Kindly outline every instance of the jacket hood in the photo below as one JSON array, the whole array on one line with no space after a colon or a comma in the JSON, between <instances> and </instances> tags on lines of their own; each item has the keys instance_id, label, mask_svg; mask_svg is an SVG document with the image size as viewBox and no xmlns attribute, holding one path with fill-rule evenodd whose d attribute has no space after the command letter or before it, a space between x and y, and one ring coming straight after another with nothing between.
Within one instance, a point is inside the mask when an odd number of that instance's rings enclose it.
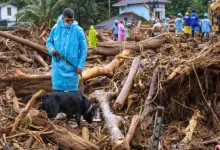
<instances>
[{"instance_id":1,"label":"jacket hood","mask_svg":"<svg viewBox=\"0 0 220 150\"><path fill-rule=\"evenodd\" d=\"M91 27L90 25L90 30L94 30L95 29L93 25Z\"/></svg>"},{"instance_id":2,"label":"jacket hood","mask_svg":"<svg viewBox=\"0 0 220 150\"><path fill-rule=\"evenodd\" d=\"M57 20L57 25L61 27L66 27L65 23L62 18L63 16L64 15L60 15ZM71 26L79 25L78 24L78 22L74 20L73 24Z\"/></svg>"}]
</instances>

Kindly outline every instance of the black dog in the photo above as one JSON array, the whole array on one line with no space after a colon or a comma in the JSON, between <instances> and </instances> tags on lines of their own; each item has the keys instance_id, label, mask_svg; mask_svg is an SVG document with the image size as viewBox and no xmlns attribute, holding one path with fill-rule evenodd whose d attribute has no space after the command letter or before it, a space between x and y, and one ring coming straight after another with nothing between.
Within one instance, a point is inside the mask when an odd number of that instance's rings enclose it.
<instances>
[{"instance_id":1,"label":"black dog","mask_svg":"<svg viewBox=\"0 0 220 150\"><path fill-rule=\"evenodd\" d=\"M41 105L38 109L40 110L41 109L46 111L49 118L57 117L56 116L57 114L62 112L66 114L67 118L67 122L68 120L73 118L73 114L79 127L80 125L81 114L88 123L92 123L93 118L95 114L95 109L92 104L86 97L82 95L78 92L54 92L52 93L42 94L41 97L42 104ZM29 95L25 97L23 101L26 103L31 99L32 95Z\"/></svg>"}]
</instances>

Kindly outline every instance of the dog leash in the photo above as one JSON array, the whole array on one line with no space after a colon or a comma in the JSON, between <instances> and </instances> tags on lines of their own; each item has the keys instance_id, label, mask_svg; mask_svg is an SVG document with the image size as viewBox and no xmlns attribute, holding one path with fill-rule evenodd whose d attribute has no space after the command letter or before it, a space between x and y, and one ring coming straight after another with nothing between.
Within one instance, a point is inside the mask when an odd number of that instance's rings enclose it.
<instances>
[{"instance_id":1,"label":"dog leash","mask_svg":"<svg viewBox=\"0 0 220 150\"><path fill-rule=\"evenodd\" d=\"M62 59L74 68L76 68L68 59L59 53L58 52L56 56L55 54L55 56L58 62L60 59ZM81 77L82 79L82 73L79 73L79 74ZM83 83L83 82L82 81L82 83Z\"/></svg>"}]
</instances>

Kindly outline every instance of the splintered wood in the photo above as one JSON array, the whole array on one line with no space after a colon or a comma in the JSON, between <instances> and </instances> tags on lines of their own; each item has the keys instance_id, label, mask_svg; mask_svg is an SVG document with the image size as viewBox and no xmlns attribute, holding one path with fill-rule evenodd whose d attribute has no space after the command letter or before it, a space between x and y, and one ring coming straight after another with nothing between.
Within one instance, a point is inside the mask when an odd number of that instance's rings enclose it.
<instances>
[{"instance_id":1,"label":"splintered wood","mask_svg":"<svg viewBox=\"0 0 220 150\"><path fill-rule=\"evenodd\" d=\"M98 91L96 91L92 94L94 95L93 97L97 102L98 100L101 109L103 113L103 116L105 120L105 123L111 135L112 149L113 150L128 150L130 149L129 144L125 141L125 137L124 136L121 132L119 128L119 125L122 118L119 116L114 115L111 111L110 108L109 102L111 98L112 97L116 95L116 93L112 92Z\"/></svg>"}]
</instances>

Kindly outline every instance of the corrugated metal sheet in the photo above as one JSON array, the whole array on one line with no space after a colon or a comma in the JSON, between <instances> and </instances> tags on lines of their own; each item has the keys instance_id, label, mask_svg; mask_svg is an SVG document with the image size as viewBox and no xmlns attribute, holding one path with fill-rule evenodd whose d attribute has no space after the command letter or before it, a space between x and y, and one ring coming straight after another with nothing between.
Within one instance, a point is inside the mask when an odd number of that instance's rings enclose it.
<instances>
[{"instance_id":1,"label":"corrugated metal sheet","mask_svg":"<svg viewBox=\"0 0 220 150\"><path fill-rule=\"evenodd\" d=\"M118 7L128 5L134 4L149 3L155 2L155 0L122 0L117 3L113 4L114 7ZM157 0L157 2L162 3L169 3L169 0Z\"/></svg>"},{"instance_id":2,"label":"corrugated metal sheet","mask_svg":"<svg viewBox=\"0 0 220 150\"><path fill-rule=\"evenodd\" d=\"M125 13L118 15L110 19L100 23L101 24L97 24L96 27L95 25L96 29L103 29L112 28L114 24L114 21L117 20L119 21L125 18L128 18L128 22L143 20L145 20L144 18L137 15L136 13L132 12L125 12Z\"/></svg>"}]
</instances>

